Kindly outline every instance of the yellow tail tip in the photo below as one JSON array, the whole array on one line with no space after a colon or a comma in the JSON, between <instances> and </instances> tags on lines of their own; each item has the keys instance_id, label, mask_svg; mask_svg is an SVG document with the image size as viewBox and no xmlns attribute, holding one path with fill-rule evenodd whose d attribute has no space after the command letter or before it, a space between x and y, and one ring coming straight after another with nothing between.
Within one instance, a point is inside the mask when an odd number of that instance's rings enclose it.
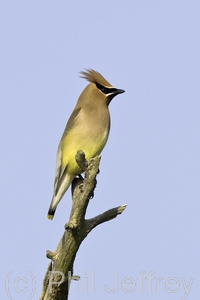
<instances>
[{"instance_id":1,"label":"yellow tail tip","mask_svg":"<svg viewBox=\"0 0 200 300\"><path fill-rule=\"evenodd\" d=\"M53 215L49 215L48 213L47 218L50 220L52 220L54 216Z\"/></svg>"}]
</instances>

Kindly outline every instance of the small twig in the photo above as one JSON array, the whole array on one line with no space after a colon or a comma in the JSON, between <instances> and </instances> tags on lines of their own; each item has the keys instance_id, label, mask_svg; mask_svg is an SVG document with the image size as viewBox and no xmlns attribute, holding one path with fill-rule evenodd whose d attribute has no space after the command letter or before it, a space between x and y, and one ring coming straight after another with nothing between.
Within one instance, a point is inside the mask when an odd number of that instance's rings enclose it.
<instances>
[{"instance_id":1,"label":"small twig","mask_svg":"<svg viewBox=\"0 0 200 300\"><path fill-rule=\"evenodd\" d=\"M125 204L111 209L110 209L103 213L93 218L86 220L87 225L86 223L87 230L91 231L94 228L99 225L103 223L111 220L115 218L124 211L127 205Z\"/></svg>"},{"instance_id":2,"label":"small twig","mask_svg":"<svg viewBox=\"0 0 200 300\"><path fill-rule=\"evenodd\" d=\"M76 161L80 168L84 171L86 171L87 167L88 167L88 163L86 159L85 160L85 155L83 151L82 150L78 150L76 155L75 157Z\"/></svg>"}]
</instances>

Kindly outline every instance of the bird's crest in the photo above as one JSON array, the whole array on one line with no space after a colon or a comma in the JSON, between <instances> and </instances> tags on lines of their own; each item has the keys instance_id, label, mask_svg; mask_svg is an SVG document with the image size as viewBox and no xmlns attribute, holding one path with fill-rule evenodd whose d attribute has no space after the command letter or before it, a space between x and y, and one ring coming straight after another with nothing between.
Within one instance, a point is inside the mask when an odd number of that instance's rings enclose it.
<instances>
[{"instance_id":1,"label":"bird's crest","mask_svg":"<svg viewBox=\"0 0 200 300\"><path fill-rule=\"evenodd\" d=\"M87 71L82 71L79 73L83 76L80 76L80 77L85 79L92 83L97 83L102 85L106 87L112 87L112 85L98 72L92 69L84 69Z\"/></svg>"}]
</instances>

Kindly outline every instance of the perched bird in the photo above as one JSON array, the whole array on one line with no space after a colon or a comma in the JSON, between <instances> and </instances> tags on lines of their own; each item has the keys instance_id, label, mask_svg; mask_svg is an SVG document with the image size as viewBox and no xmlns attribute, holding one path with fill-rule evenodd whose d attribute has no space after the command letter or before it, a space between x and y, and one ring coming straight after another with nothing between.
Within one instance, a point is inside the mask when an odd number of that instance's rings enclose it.
<instances>
[{"instance_id":1,"label":"perched bird","mask_svg":"<svg viewBox=\"0 0 200 300\"><path fill-rule=\"evenodd\" d=\"M90 82L82 92L68 121L58 147L57 153L55 177L53 198L50 205L47 217L49 219L53 219L55 212L57 206L66 191L76 176L82 173L82 172L75 160L75 156L78 150L82 150L85 154L87 160L100 154L106 143L108 138L110 127L110 116L108 106L112 99L117 95L124 92L124 90L115 88L99 73L91 69L80 72L83 78L84 78Z\"/></svg>"}]
</instances>

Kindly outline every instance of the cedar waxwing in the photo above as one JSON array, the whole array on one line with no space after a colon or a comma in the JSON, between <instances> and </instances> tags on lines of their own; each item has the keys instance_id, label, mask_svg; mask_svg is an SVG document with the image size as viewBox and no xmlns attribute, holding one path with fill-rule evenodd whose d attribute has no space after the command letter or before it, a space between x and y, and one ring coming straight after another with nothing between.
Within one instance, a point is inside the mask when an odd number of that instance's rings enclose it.
<instances>
[{"instance_id":1,"label":"cedar waxwing","mask_svg":"<svg viewBox=\"0 0 200 300\"><path fill-rule=\"evenodd\" d=\"M50 205L47 217L49 219L53 219L55 212L57 206L66 191L76 176L82 173L82 172L75 160L75 156L78 150L82 150L85 154L87 160L100 154L106 143L108 138L110 127L110 116L108 106L112 99L117 95L124 92L124 90L115 88L99 73L91 69L81 72L82 76L80 77L84 78L90 82L82 92L72 113L68 121L57 150L56 167L53 198Z\"/></svg>"}]
</instances>

